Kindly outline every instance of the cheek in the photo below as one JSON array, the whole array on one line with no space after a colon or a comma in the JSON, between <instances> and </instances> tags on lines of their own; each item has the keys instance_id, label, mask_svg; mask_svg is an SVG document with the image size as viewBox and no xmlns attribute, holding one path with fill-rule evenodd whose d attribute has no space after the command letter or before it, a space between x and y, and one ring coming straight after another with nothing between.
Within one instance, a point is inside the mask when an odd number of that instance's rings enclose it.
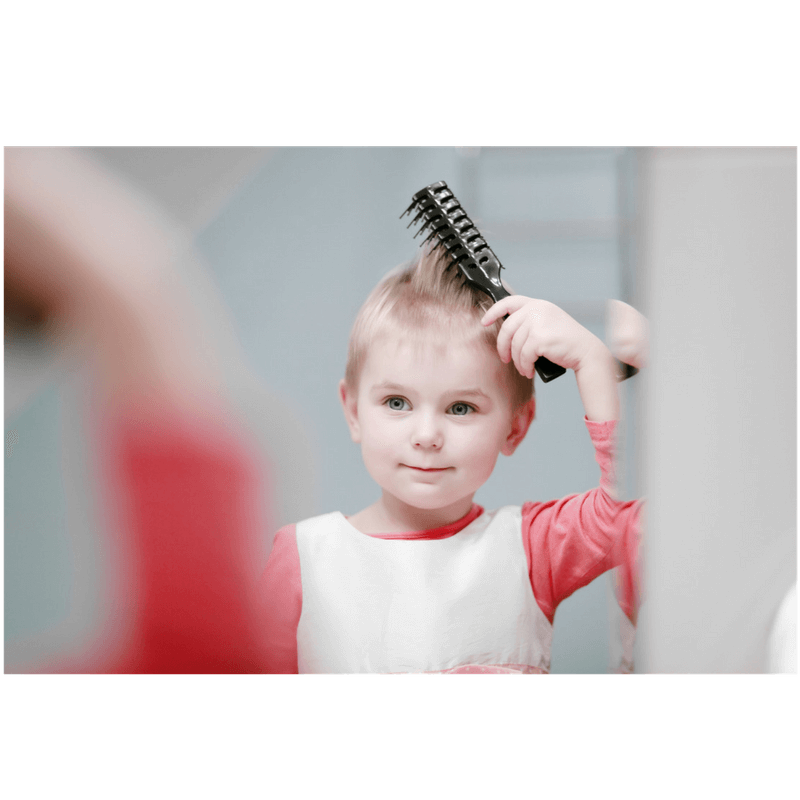
<instances>
[{"instance_id":1,"label":"cheek","mask_svg":"<svg viewBox=\"0 0 800 800\"><path fill-rule=\"evenodd\" d=\"M463 456L472 469L488 478L494 467L500 452L501 438L496 430L485 430L479 433L472 433L462 438L461 445Z\"/></svg>"},{"instance_id":2,"label":"cheek","mask_svg":"<svg viewBox=\"0 0 800 800\"><path fill-rule=\"evenodd\" d=\"M396 446L397 432L396 428L379 419L371 419L363 429L361 442L362 452L365 458L376 458L385 457Z\"/></svg>"},{"instance_id":3,"label":"cheek","mask_svg":"<svg viewBox=\"0 0 800 800\"><path fill-rule=\"evenodd\" d=\"M500 452L495 448L484 448L476 457L474 467L476 474L481 478L482 482L488 480L492 473L496 464Z\"/></svg>"}]
</instances>

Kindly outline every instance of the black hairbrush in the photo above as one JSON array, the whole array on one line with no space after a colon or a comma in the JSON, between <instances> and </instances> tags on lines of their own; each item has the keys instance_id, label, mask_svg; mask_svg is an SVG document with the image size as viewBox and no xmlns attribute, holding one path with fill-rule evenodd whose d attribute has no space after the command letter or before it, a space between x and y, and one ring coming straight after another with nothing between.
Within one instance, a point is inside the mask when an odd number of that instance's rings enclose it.
<instances>
[{"instance_id":1,"label":"black hairbrush","mask_svg":"<svg viewBox=\"0 0 800 800\"><path fill-rule=\"evenodd\" d=\"M441 181L429 185L414 195L411 204L401 216L401 218L416 208L418 212L408 225L423 221L414 238L430 227L430 232L422 244L434 238L438 239L435 247L442 247L450 257L448 268L455 267L459 269L467 283L485 292L496 302L511 294L503 287L500 278L502 265L445 182ZM542 381L546 383L565 373L566 369L540 356L534 363L536 371ZM638 372L636 368L618 361L620 369L619 380L630 378Z\"/></svg>"},{"instance_id":2,"label":"black hairbrush","mask_svg":"<svg viewBox=\"0 0 800 800\"><path fill-rule=\"evenodd\" d=\"M467 283L487 294L496 302L511 294L501 284L500 271L504 268L444 181L441 181L430 185L415 194L412 202L401 218L418 207L418 212L409 225L422 221L422 225L415 237L430 227L430 232L423 243L438 237L435 246L443 248L450 257L448 268L455 267L460 270ZM536 371L542 381L546 383L564 374L566 369L540 356L534 363Z\"/></svg>"}]
</instances>

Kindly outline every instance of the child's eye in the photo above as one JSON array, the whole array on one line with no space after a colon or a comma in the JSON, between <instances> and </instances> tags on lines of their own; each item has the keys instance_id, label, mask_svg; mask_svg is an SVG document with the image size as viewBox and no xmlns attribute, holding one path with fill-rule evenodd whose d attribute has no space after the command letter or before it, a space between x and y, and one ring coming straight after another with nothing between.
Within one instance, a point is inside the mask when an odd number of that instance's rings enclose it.
<instances>
[{"instance_id":1,"label":"child's eye","mask_svg":"<svg viewBox=\"0 0 800 800\"><path fill-rule=\"evenodd\" d=\"M388 406L391 410L400 411L406 410L406 408L410 408L406 400L400 397L390 397L385 400L384 404Z\"/></svg>"},{"instance_id":2,"label":"child's eye","mask_svg":"<svg viewBox=\"0 0 800 800\"><path fill-rule=\"evenodd\" d=\"M453 404L450 409L450 413L460 416L466 415L475 411L475 408L469 404L461 402Z\"/></svg>"}]
</instances>

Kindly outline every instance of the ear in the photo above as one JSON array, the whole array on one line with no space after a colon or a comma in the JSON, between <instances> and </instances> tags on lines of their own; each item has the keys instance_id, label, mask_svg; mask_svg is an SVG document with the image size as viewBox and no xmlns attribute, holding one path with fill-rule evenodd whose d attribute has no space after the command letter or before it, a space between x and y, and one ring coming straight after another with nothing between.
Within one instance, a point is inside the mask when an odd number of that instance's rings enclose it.
<instances>
[{"instance_id":1,"label":"ear","mask_svg":"<svg viewBox=\"0 0 800 800\"><path fill-rule=\"evenodd\" d=\"M502 454L509 456L513 454L526 435L535 415L536 402L534 397L527 402L519 407L513 415L511 429L501 449Z\"/></svg>"},{"instance_id":2,"label":"ear","mask_svg":"<svg viewBox=\"0 0 800 800\"><path fill-rule=\"evenodd\" d=\"M360 441L360 427L358 423L356 396L353 392L349 390L344 379L339 382L339 396L350 432L352 440L358 444Z\"/></svg>"}]
</instances>

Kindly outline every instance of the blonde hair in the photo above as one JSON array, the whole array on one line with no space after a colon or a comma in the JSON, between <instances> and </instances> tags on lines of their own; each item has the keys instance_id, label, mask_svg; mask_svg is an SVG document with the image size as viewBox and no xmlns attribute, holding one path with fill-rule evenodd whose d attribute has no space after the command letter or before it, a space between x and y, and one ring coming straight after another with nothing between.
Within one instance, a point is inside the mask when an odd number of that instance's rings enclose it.
<instances>
[{"instance_id":1,"label":"blonde hair","mask_svg":"<svg viewBox=\"0 0 800 800\"><path fill-rule=\"evenodd\" d=\"M355 320L350 336L345 381L352 390L356 390L370 343L388 329L411 331L416 330L428 330L432 327L445 328L454 335L469 336L479 333L487 346L496 354L497 338L502 320L486 327L480 325L480 319L493 304L493 300L485 293L466 284L458 268L447 269L450 260L440 248L432 249L425 248L412 263L393 269L375 287L362 306ZM512 362L506 365L501 363L504 368L513 407L517 408L533 397L533 380L522 376Z\"/></svg>"}]
</instances>

